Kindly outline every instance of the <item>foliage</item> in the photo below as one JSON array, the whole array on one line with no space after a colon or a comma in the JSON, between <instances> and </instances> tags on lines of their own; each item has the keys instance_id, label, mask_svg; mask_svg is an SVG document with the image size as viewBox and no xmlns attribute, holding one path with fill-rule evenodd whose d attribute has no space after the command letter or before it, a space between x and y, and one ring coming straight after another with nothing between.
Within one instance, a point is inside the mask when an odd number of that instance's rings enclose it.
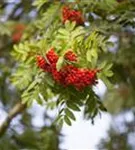
<instances>
[{"instance_id":1,"label":"foliage","mask_svg":"<svg viewBox=\"0 0 135 150\"><path fill-rule=\"evenodd\" d=\"M20 98L21 90L20 92L11 84L11 80L10 77L12 73L14 73L18 65L18 63L14 61L13 57L10 54L11 50L13 47L14 42L12 39L13 32L14 28L18 25L23 25L28 23L28 20L32 22L32 17L29 18L28 15L34 9L31 6L32 1L27 1L23 0L23 1L16 2L18 1L1 1L0 4L0 120L7 114L18 101ZM32 125L32 121L35 117L31 114L28 114L29 110L25 110L24 113L19 116L22 119L15 118L15 119L10 125L7 131L2 138L1 136L0 139L0 149L4 150L11 149L9 150L28 149L34 148L39 149L46 149L46 150L50 149L55 150L59 149L59 143L60 131L56 129L54 125L52 125L52 120L49 116L44 118L50 121L50 125L45 124L38 128L37 127ZM22 76L20 77L18 73L16 77L20 80ZM15 13L21 10L23 10L21 14ZM19 71L23 70L21 68L25 66L21 66ZM10 7L10 14L8 14L9 12L8 12ZM3 121L0 121L0 126L2 122ZM26 77L27 79L27 74L24 78ZM28 73L27 70L26 73Z\"/></svg>"},{"instance_id":2,"label":"foliage","mask_svg":"<svg viewBox=\"0 0 135 150\"><path fill-rule=\"evenodd\" d=\"M48 23L51 17L53 19L53 23L48 26L42 26L42 23L39 24L36 20L36 24L38 24L38 30L36 31L34 35L27 39L23 38L25 39L18 45L14 45L14 49L11 53L19 63L17 70L14 75L13 73L12 80L13 84L17 86L23 93L21 97L23 103L27 103L29 107L33 100L35 100L41 104L42 100L46 101L47 106L50 98L49 93L47 95L47 89L51 95L57 96L56 107L60 107L60 111L58 117L63 123L63 118L67 124L71 125L70 119L76 120L71 110L79 110L79 107L83 106L83 105L87 107L88 101L91 101L90 105L94 107L88 107L86 112L89 113L89 116L92 120L100 110L104 111L105 109L102 102L98 102L96 94L93 91L91 86L89 86L85 89L81 91L76 90L72 87L66 87L65 89L60 85L49 77L48 73L42 73L41 70L36 67L35 56L40 55L44 56L44 55L51 47L55 47L55 51L59 56L56 66L56 68L59 72L63 65L68 64L64 58L65 53L69 49L73 50L77 54L78 58L78 63L73 64L80 68L94 69L97 68L103 69L98 77L102 79L106 82L109 83L108 77L111 77L113 75L110 69L112 65L108 64L105 62L100 62L100 55L107 51L108 41L108 37L102 33L97 30L93 30L84 26L79 26L74 22L66 21L63 26L61 19L60 11L55 8L59 5L61 10L63 8L64 4L57 3L49 6L47 10L41 17L40 22L45 21ZM42 3L35 3L40 8ZM56 23L57 29L52 25ZM37 36L41 36L38 40ZM25 32L23 37L26 37ZM30 31L26 29L27 33ZM37 33L36 38L34 37Z\"/></svg>"}]
</instances>

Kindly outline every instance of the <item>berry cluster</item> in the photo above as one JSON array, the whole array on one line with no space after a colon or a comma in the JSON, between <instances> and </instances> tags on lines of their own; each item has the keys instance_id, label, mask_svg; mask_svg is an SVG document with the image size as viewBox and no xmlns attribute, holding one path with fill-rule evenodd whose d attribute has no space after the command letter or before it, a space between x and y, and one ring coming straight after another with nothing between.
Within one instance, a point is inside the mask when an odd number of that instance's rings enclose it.
<instances>
[{"instance_id":1,"label":"berry cluster","mask_svg":"<svg viewBox=\"0 0 135 150\"><path fill-rule=\"evenodd\" d=\"M14 28L14 30L12 36L12 41L15 43L19 42L22 36L23 32L25 28L25 25L23 24L17 24Z\"/></svg>"},{"instance_id":2,"label":"berry cluster","mask_svg":"<svg viewBox=\"0 0 135 150\"><path fill-rule=\"evenodd\" d=\"M91 86L97 83L97 78L96 74L98 71L99 70L95 70L81 69L76 67L72 65L68 65L66 66L60 70L60 83L65 86L74 86L77 90L81 90L90 85Z\"/></svg>"},{"instance_id":3,"label":"berry cluster","mask_svg":"<svg viewBox=\"0 0 135 150\"><path fill-rule=\"evenodd\" d=\"M53 48L51 48L47 53L45 57L38 55L37 58L37 63L38 67L39 67L45 71L51 73L55 70L56 70L56 64L58 60L58 56L55 52Z\"/></svg>"},{"instance_id":4,"label":"berry cluster","mask_svg":"<svg viewBox=\"0 0 135 150\"><path fill-rule=\"evenodd\" d=\"M57 71L56 66L56 64L58 60L58 56L55 52L53 48L49 50L46 55L45 58L41 56L38 55L37 58L37 65L42 69L47 72L51 73L52 76L55 81L61 84L66 87L67 86L74 86L77 90L81 90L88 86L91 86L97 83L97 78L96 73L97 75L98 70L95 69L95 70L84 69L78 68L72 65L66 64L68 65L63 66L60 70L61 71ZM77 57L72 51L68 51L65 55L65 58L69 60L70 61L77 61Z\"/></svg>"},{"instance_id":5,"label":"berry cluster","mask_svg":"<svg viewBox=\"0 0 135 150\"><path fill-rule=\"evenodd\" d=\"M76 24L80 25L84 24L84 20L82 16L82 13L79 11L70 9L68 6L64 6L62 10L62 14L63 20L62 18L64 24L67 20L71 21L75 21L76 23Z\"/></svg>"},{"instance_id":6,"label":"berry cluster","mask_svg":"<svg viewBox=\"0 0 135 150\"><path fill-rule=\"evenodd\" d=\"M77 57L75 53L73 53L70 49L65 55L65 59L69 61L77 61Z\"/></svg>"}]
</instances>

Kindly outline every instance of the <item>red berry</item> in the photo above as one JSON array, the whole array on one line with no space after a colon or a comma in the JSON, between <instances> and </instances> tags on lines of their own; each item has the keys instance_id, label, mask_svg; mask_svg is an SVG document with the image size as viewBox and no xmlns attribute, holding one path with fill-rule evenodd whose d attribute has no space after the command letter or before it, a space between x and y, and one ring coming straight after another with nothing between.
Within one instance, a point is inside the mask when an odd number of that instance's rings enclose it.
<instances>
[{"instance_id":1,"label":"red berry","mask_svg":"<svg viewBox=\"0 0 135 150\"><path fill-rule=\"evenodd\" d=\"M60 73L55 69L53 69L52 72L51 72L53 77L55 81L60 82Z\"/></svg>"},{"instance_id":2,"label":"red berry","mask_svg":"<svg viewBox=\"0 0 135 150\"><path fill-rule=\"evenodd\" d=\"M39 55L35 57L37 58L36 59L38 67L42 68L40 69L45 69L46 63L45 59L41 56Z\"/></svg>"},{"instance_id":3,"label":"red berry","mask_svg":"<svg viewBox=\"0 0 135 150\"><path fill-rule=\"evenodd\" d=\"M12 36L12 40L14 43L18 43L20 40L22 36L22 32L16 32L18 33L14 33Z\"/></svg>"},{"instance_id":4,"label":"red berry","mask_svg":"<svg viewBox=\"0 0 135 150\"><path fill-rule=\"evenodd\" d=\"M77 57L76 54L71 51L68 51L65 55L65 59L66 59L70 61L77 61Z\"/></svg>"},{"instance_id":5,"label":"red berry","mask_svg":"<svg viewBox=\"0 0 135 150\"><path fill-rule=\"evenodd\" d=\"M55 63L56 63L58 59L58 55L55 53L54 48L51 48L46 55L47 58L50 64Z\"/></svg>"},{"instance_id":6,"label":"red berry","mask_svg":"<svg viewBox=\"0 0 135 150\"><path fill-rule=\"evenodd\" d=\"M82 16L82 13L79 11L70 9L68 6L64 6L62 10L62 16L63 18L62 19L64 24L67 20L71 21L75 21L78 25L80 25L84 24L84 20Z\"/></svg>"},{"instance_id":7,"label":"red berry","mask_svg":"<svg viewBox=\"0 0 135 150\"><path fill-rule=\"evenodd\" d=\"M19 42L23 34L24 29L26 28L24 24L16 24L18 25L14 26L12 37L12 41L16 43Z\"/></svg>"},{"instance_id":8,"label":"red berry","mask_svg":"<svg viewBox=\"0 0 135 150\"><path fill-rule=\"evenodd\" d=\"M42 69L47 72L52 73L55 69L56 71L56 65L58 58L57 54L55 53L53 48L51 49L50 49L46 55L46 57L48 61L48 62L41 56L37 56L37 65Z\"/></svg>"}]
</instances>

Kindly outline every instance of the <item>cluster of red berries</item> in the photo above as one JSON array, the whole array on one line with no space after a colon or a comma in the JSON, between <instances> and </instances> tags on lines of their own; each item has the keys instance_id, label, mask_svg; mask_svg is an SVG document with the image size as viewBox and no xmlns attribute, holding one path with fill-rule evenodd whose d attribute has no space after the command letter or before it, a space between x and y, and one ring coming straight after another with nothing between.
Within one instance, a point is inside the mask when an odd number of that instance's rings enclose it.
<instances>
[{"instance_id":1,"label":"cluster of red berries","mask_svg":"<svg viewBox=\"0 0 135 150\"><path fill-rule=\"evenodd\" d=\"M14 26L14 30L12 36L12 40L14 43L18 43L20 40L22 36L24 29L26 28L24 24L16 24L18 25Z\"/></svg>"},{"instance_id":2,"label":"cluster of red berries","mask_svg":"<svg viewBox=\"0 0 135 150\"><path fill-rule=\"evenodd\" d=\"M51 48L47 53L45 57L38 55L37 58L37 64L39 67L47 72L52 73L55 69L56 71L56 64L58 60L58 56L55 52L53 48Z\"/></svg>"},{"instance_id":3,"label":"cluster of red berries","mask_svg":"<svg viewBox=\"0 0 135 150\"><path fill-rule=\"evenodd\" d=\"M97 79L96 74L98 70L94 70L82 69L76 67L72 65L68 65L64 67L60 70L60 83L66 86L74 86L77 90L81 90L90 85L91 86L97 83Z\"/></svg>"},{"instance_id":4,"label":"cluster of red berries","mask_svg":"<svg viewBox=\"0 0 135 150\"><path fill-rule=\"evenodd\" d=\"M52 76L55 81L63 85L64 86L74 86L77 90L81 90L90 85L90 86L96 84L97 82L97 77L96 75L99 70L95 69L96 70L82 69L78 68L72 65L66 64L68 65L63 66L60 70L61 71L57 71L56 66L56 64L58 60L58 56L55 52L53 48L49 50L46 55L45 58L42 56L38 55L37 58L37 65L42 69L47 72L51 73ZM65 55L65 59L69 60L70 61L77 61L77 57L76 54L71 51L68 51Z\"/></svg>"},{"instance_id":5,"label":"cluster of red berries","mask_svg":"<svg viewBox=\"0 0 135 150\"><path fill-rule=\"evenodd\" d=\"M69 61L77 61L77 55L70 50L65 54L65 59Z\"/></svg>"},{"instance_id":6,"label":"cluster of red berries","mask_svg":"<svg viewBox=\"0 0 135 150\"><path fill-rule=\"evenodd\" d=\"M62 10L62 18L63 16L62 20L64 24L67 20L71 21L75 21L76 23L76 24L80 25L84 24L84 20L82 16L82 13L79 11L70 9L68 6L64 6Z\"/></svg>"}]
</instances>

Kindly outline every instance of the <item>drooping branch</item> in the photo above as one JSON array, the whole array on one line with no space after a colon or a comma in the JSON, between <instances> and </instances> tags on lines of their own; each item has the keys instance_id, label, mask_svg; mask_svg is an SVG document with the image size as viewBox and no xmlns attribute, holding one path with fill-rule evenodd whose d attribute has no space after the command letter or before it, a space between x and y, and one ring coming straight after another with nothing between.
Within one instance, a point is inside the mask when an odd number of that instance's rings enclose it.
<instances>
[{"instance_id":1,"label":"drooping branch","mask_svg":"<svg viewBox=\"0 0 135 150\"><path fill-rule=\"evenodd\" d=\"M25 110L26 106L27 105L20 103L22 102L18 102L9 112L8 115L5 120L0 126L0 137L2 137L8 128L10 124L10 123L12 120L14 118L19 114Z\"/></svg>"}]
</instances>

